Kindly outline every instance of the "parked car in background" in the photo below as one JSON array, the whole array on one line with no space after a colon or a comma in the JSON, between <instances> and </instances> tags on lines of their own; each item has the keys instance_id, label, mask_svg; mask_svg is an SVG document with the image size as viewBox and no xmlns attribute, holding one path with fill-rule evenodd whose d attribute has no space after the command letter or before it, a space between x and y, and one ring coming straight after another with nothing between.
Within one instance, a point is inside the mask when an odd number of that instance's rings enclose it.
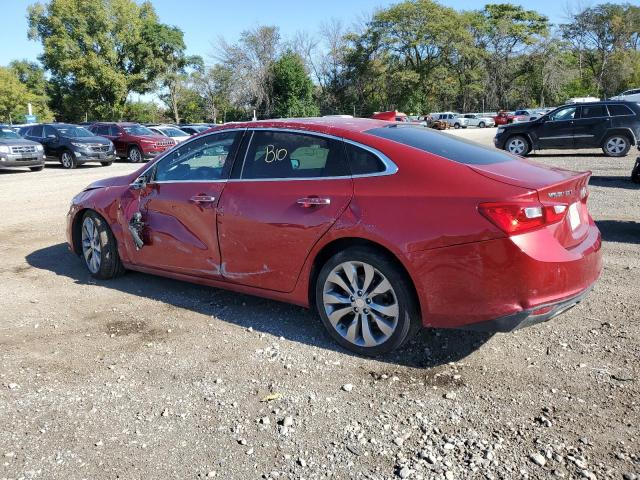
<instances>
[{"instance_id":1,"label":"parked car in background","mask_svg":"<svg viewBox=\"0 0 640 480\"><path fill-rule=\"evenodd\" d=\"M456 129L463 128L467 128L469 124L469 119L466 118L455 112L437 112L430 114L433 120L436 121L438 120L447 122L450 126Z\"/></svg>"},{"instance_id":2,"label":"parked car in background","mask_svg":"<svg viewBox=\"0 0 640 480\"><path fill-rule=\"evenodd\" d=\"M497 112L497 113L493 118L496 126L497 125L505 125L510 124L514 121L514 116L508 112L504 110L501 110Z\"/></svg>"},{"instance_id":3,"label":"parked car in background","mask_svg":"<svg viewBox=\"0 0 640 480\"><path fill-rule=\"evenodd\" d=\"M482 114L472 113L470 114L464 114L463 117L468 120L468 126L472 126L482 128L495 126L495 122L493 118Z\"/></svg>"},{"instance_id":4,"label":"parked car in background","mask_svg":"<svg viewBox=\"0 0 640 480\"><path fill-rule=\"evenodd\" d=\"M589 172L580 173L524 161L515 156L414 125L363 119L318 118L238 123L222 126L185 142L129 175L97 181L75 196L67 216L67 242L95 278L108 279L131 269L314 307L331 336L344 347L361 354L378 355L403 345L422 327L507 331L553 318L582 300L601 273L601 236L587 208Z\"/></svg>"},{"instance_id":5,"label":"parked car in background","mask_svg":"<svg viewBox=\"0 0 640 480\"><path fill-rule=\"evenodd\" d=\"M575 103L588 103L597 102L601 100L597 97L574 97L569 99L568 99L566 103L568 104Z\"/></svg>"},{"instance_id":6,"label":"parked car in background","mask_svg":"<svg viewBox=\"0 0 640 480\"><path fill-rule=\"evenodd\" d=\"M113 122L99 122L94 124L90 127L91 131L98 135L108 139L114 143L116 151L116 155L121 158L127 158L133 163L138 163L154 157L177 144L174 140L168 137L155 133L148 128L136 123L123 122L119 123Z\"/></svg>"},{"instance_id":7,"label":"parked car in background","mask_svg":"<svg viewBox=\"0 0 640 480\"><path fill-rule=\"evenodd\" d=\"M516 110L513 114L513 123L520 122L527 122L531 120L535 115L534 110Z\"/></svg>"},{"instance_id":8,"label":"parked car in background","mask_svg":"<svg viewBox=\"0 0 640 480\"><path fill-rule=\"evenodd\" d=\"M93 163L97 162L104 166L110 166L116 158L113 143L105 138L100 137L83 127L74 124L56 123L46 123L22 128L19 133L25 138L39 143L43 145L46 160L58 160L65 169L72 169L84 163Z\"/></svg>"},{"instance_id":9,"label":"parked car in background","mask_svg":"<svg viewBox=\"0 0 640 480\"><path fill-rule=\"evenodd\" d=\"M636 102L640 102L640 88L634 89L627 90L611 98L610 100L620 100Z\"/></svg>"},{"instance_id":10,"label":"parked car in background","mask_svg":"<svg viewBox=\"0 0 640 480\"><path fill-rule=\"evenodd\" d=\"M152 131L157 134L171 138L177 143L184 141L191 137L192 135L175 126L171 125L153 125L148 127Z\"/></svg>"},{"instance_id":11,"label":"parked car in background","mask_svg":"<svg viewBox=\"0 0 640 480\"><path fill-rule=\"evenodd\" d=\"M640 137L640 105L634 102L606 101L600 102L565 105L531 122L502 126L498 128L494 141L495 146L519 155L527 155L531 150L552 149L568 149L601 148L607 156L618 157L625 156L632 145L635 145Z\"/></svg>"},{"instance_id":12,"label":"parked car in background","mask_svg":"<svg viewBox=\"0 0 640 480\"><path fill-rule=\"evenodd\" d=\"M211 128L207 125L180 125L179 129L191 135L194 135L205 131Z\"/></svg>"},{"instance_id":13,"label":"parked car in background","mask_svg":"<svg viewBox=\"0 0 640 480\"><path fill-rule=\"evenodd\" d=\"M44 155L44 149L42 145L36 142L23 138L8 125L0 125L0 168L26 167L33 171L39 171L43 169L45 164Z\"/></svg>"},{"instance_id":14,"label":"parked car in background","mask_svg":"<svg viewBox=\"0 0 640 480\"><path fill-rule=\"evenodd\" d=\"M371 118L380 120L402 122L410 122L409 118L405 113L394 111L386 111L384 112L375 112Z\"/></svg>"},{"instance_id":15,"label":"parked car in background","mask_svg":"<svg viewBox=\"0 0 640 480\"><path fill-rule=\"evenodd\" d=\"M631 174L631 180L635 183L640 183L640 156L638 157L637 157L633 168ZM637 149L640 150L640 144Z\"/></svg>"}]
</instances>

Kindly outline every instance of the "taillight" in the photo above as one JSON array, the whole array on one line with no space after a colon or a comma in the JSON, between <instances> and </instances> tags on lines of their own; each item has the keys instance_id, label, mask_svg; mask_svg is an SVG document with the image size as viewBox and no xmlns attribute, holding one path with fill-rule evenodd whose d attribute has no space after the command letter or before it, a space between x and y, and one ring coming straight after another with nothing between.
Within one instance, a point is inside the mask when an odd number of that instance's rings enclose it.
<instances>
[{"instance_id":1,"label":"taillight","mask_svg":"<svg viewBox=\"0 0 640 480\"><path fill-rule=\"evenodd\" d=\"M499 228L508 234L517 234L543 227L547 225L559 222L565 217L567 210L567 205L563 204L544 204L537 202L509 202L505 203L497 202L483 203L478 206L479 212Z\"/></svg>"}]
</instances>

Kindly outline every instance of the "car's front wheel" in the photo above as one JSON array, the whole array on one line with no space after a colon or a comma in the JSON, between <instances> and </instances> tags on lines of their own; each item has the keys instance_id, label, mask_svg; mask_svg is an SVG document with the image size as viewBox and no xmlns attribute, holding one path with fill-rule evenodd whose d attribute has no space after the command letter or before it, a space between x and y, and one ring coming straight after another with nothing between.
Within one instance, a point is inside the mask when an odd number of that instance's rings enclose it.
<instances>
[{"instance_id":1,"label":"car's front wheel","mask_svg":"<svg viewBox=\"0 0 640 480\"><path fill-rule=\"evenodd\" d=\"M410 282L405 273L388 257L370 248L357 247L347 249L336 254L325 263L318 274L315 287L315 297L316 307L323 323L332 337L343 347L359 354L370 355L379 355L392 351L405 343L419 330L421 323L418 313L417 304Z\"/></svg>"},{"instance_id":2,"label":"car's front wheel","mask_svg":"<svg viewBox=\"0 0 640 480\"><path fill-rule=\"evenodd\" d=\"M128 157L131 163L138 163L142 162L143 158L143 157L142 153L138 147L134 146L129 149L129 153Z\"/></svg>"},{"instance_id":3,"label":"car's front wheel","mask_svg":"<svg viewBox=\"0 0 640 480\"><path fill-rule=\"evenodd\" d=\"M111 166L113 162L111 161L102 161L104 162L100 162L102 166L106 167Z\"/></svg>"},{"instance_id":4,"label":"car's front wheel","mask_svg":"<svg viewBox=\"0 0 640 480\"><path fill-rule=\"evenodd\" d=\"M486 124L485 126L485 122L480 122L478 125L479 128L485 128Z\"/></svg>"},{"instance_id":5,"label":"car's front wheel","mask_svg":"<svg viewBox=\"0 0 640 480\"><path fill-rule=\"evenodd\" d=\"M528 154L530 150L530 146L528 140L521 136L512 136L506 141L504 149L509 152L517 155L524 156Z\"/></svg>"},{"instance_id":6,"label":"car's front wheel","mask_svg":"<svg viewBox=\"0 0 640 480\"><path fill-rule=\"evenodd\" d=\"M609 136L604 140L602 148L605 155L612 157L621 157L626 155L630 149L631 144L628 138L625 135L615 134Z\"/></svg>"},{"instance_id":7,"label":"car's front wheel","mask_svg":"<svg viewBox=\"0 0 640 480\"><path fill-rule=\"evenodd\" d=\"M462 126L458 123L455 123L454 126L455 129L458 129Z\"/></svg>"},{"instance_id":8,"label":"car's front wheel","mask_svg":"<svg viewBox=\"0 0 640 480\"><path fill-rule=\"evenodd\" d=\"M68 169L72 169L76 167L77 163L74 156L72 152L66 150L64 151L63 151L60 157L60 161L63 168Z\"/></svg>"},{"instance_id":9,"label":"car's front wheel","mask_svg":"<svg viewBox=\"0 0 640 480\"><path fill-rule=\"evenodd\" d=\"M120 275L125 271L120 260L115 239L110 228L104 219L94 211L87 211L82 218L81 231L81 241L82 255L85 264L92 276L102 279L108 279L116 277Z\"/></svg>"}]
</instances>

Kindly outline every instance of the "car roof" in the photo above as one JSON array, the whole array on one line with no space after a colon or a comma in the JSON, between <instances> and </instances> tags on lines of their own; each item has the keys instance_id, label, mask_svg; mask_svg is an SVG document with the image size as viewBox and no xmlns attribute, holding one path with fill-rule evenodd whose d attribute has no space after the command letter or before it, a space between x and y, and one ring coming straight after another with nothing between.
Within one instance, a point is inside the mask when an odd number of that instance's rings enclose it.
<instances>
[{"instance_id":1,"label":"car roof","mask_svg":"<svg viewBox=\"0 0 640 480\"><path fill-rule=\"evenodd\" d=\"M242 122L226 124L212 128L218 130L232 128L283 128L295 130L303 130L339 136L351 133L362 132L379 127L387 126L391 123L395 124L395 122L365 118L312 117L312 118L280 119Z\"/></svg>"}]
</instances>

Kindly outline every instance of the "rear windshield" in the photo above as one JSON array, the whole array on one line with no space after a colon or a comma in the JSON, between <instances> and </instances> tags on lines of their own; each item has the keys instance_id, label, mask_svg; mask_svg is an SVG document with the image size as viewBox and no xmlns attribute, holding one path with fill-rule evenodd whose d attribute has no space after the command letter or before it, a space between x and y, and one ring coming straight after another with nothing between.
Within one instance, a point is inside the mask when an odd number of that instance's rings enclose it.
<instances>
[{"instance_id":1,"label":"rear windshield","mask_svg":"<svg viewBox=\"0 0 640 480\"><path fill-rule=\"evenodd\" d=\"M500 163L515 160L512 156L497 149L483 146L465 139L454 137L450 134L437 132L430 129L418 126L405 126L391 125L393 126L375 128L364 132L378 137L393 141L464 164L475 165Z\"/></svg>"}]
</instances>

